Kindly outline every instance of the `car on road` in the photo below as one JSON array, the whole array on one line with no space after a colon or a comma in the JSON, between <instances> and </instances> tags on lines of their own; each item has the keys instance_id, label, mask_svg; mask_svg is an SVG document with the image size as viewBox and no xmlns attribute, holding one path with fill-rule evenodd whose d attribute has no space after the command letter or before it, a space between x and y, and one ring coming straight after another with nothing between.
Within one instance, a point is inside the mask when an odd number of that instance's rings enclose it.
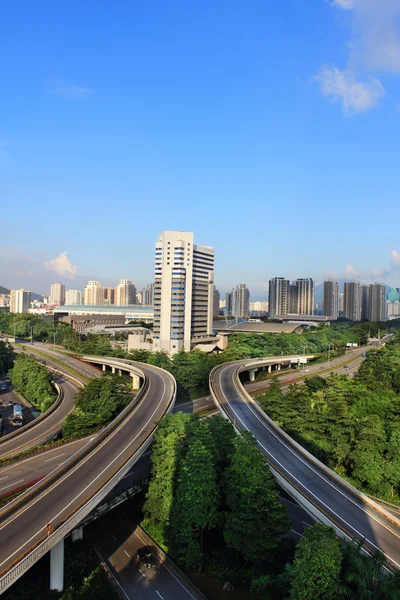
<instances>
[{"instance_id":1,"label":"car on road","mask_svg":"<svg viewBox=\"0 0 400 600\"><path fill-rule=\"evenodd\" d=\"M6 392L8 387L9 386L5 383L2 383L0 386L0 392Z\"/></svg>"},{"instance_id":2,"label":"car on road","mask_svg":"<svg viewBox=\"0 0 400 600\"><path fill-rule=\"evenodd\" d=\"M143 563L145 567L150 568L155 568L157 564L154 553L151 547L149 546L144 546L138 550L137 555L138 559Z\"/></svg>"}]
</instances>

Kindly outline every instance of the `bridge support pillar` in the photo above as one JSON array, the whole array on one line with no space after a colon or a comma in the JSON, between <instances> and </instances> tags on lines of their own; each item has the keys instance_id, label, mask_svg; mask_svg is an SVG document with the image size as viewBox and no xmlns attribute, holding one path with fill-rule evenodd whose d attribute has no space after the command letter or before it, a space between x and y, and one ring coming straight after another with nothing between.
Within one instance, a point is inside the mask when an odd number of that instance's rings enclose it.
<instances>
[{"instance_id":1,"label":"bridge support pillar","mask_svg":"<svg viewBox=\"0 0 400 600\"><path fill-rule=\"evenodd\" d=\"M51 548L50 553L50 590L62 591L64 583L64 537L56 545Z\"/></svg>"},{"instance_id":2,"label":"bridge support pillar","mask_svg":"<svg viewBox=\"0 0 400 600\"><path fill-rule=\"evenodd\" d=\"M257 371L257 369L250 369L249 372L249 377L251 382L253 382L255 379L255 375Z\"/></svg>"},{"instance_id":3,"label":"bridge support pillar","mask_svg":"<svg viewBox=\"0 0 400 600\"><path fill-rule=\"evenodd\" d=\"M280 371L281 370L281 366L280 362L277 366L277 370Z\"/></svg>"},{"instance_id":4,"label":"bridge support pillar","mask_svg":"<svg viewBox=\"0 0 400 600\"><path fill-rule=\"evenodd\" d=\"M140 377L137 375L133 373L131 373L132 383L132 388L136 390L138 390L140 387Z\"/></svg>"},{"instance_id":5,"label":"bridge support pillar","mask_svg":"<svg viewBox=\"0 0 400 600\"><path fill-rule=\"evenodd\" d=\"M272 371L272 365L269 365L268 368L268 373L270 374Z\"/></svg>"},{"instance_id":6,"label":"bridge support pillar","mask_svg":"<svg viewBox=\"0 0 400 600\"><path fill-rule=\"evenodd\" d=\"M73 542L82 540L83 538L83 527L78 527L78 528L73 530L71 536L71 538Z\"/></svg>"},{"instance_id":7,"label":"bridge support pillar","mask_svg":"<svg viewBox=\"0 0 400 600\"><path fill-rule=\"evenodd\" d=\"M107 368L107 367L104 363L102 366L102 371L105 372Z\"/></svg>"},{"instance_id":8,"label":"bridge support pillar","mask_svg":"<svg viewBox=\"0 0 400 600\"><path fill-rule=\"evenodd\" d=\"M112 367L112 373L115 374L116 372L116 368L114 367Z\"/></svg>"}]
</instances>

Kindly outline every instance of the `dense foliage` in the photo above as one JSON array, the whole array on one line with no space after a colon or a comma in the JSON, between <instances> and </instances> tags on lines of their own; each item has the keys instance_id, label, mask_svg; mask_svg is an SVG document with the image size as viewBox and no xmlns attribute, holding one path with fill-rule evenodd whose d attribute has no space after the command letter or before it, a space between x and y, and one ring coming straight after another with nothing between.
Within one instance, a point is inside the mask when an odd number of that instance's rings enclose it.
<instances>
[{"instance_id":1,"label":"dense foliage","mask_svg":"<svg viewBox=\"0 0 400 600\"><path fill-rule=\"evenodd\" d=\"M38 411L45 412L53 403L57 397L57 393L52 384L52 377L45 367L34 358L25 354L21 354L17 358L13 367L10 371L10 378L14 389L30 402Z\"/></svg>"},{"instance_id":2,"label":"dense foliage","mask_svg":"<svg viewBox=\"0 0 400 600\"><path fill-rule=\"evenodd\" d=\"M13 366L15 357L11 347L4 342L0 341L0 378L3 378Z\"/></svg>"},{"instance_id":3,"label":"dense foliage","mask_svg":"<svg viewBox=\"0 0 400 600\"><path fill-rule=\"evenodd\" d=\"M249 437L235 435L232 425L220 417L213 417L203 422L197 416L178 413L164 418L156 433L152 457L152 475L145 503L143 525L155 539L175 557L185 568L194 569L213 564L216 554L228 555L237 572L252 571L267 562L271 562L280 543L280 535L288 530L289 522L286 511L279 499L278 492L272 475Z\"/></svg>"},{"instance_id":4,"label":"dense foliage","mask_svg":"<svg viewBox=\"0 0 400 600\"><path fill-rule=\"evenodd\" d=\"M307 380L305 386L292 386L288 393L283 395L278 384L274 383L267 391L256 397L264 410L286 431L301 443L316 456L341 475L351 480L357 487L389 501L400 502L400 341L397 339L383 348L370 351L354 380L344 375L332 375L327 380L317 377Z\"/></svg>"},{"instance_id":5,"label":"dense foliage","mask_svg":"<svg viewBox=\"0 0 400 600\"><path fill-rule=\"evenodd\" d=\"M77 437L81 437L88 434L100 426L109 422L118 415L133 398L133 392L130 384L130 380L118 375L105 374L100 377L90 380L86 386L78 392L75 408L68 416L64 422L62 428L62 434L64 438Z\"/></svg>"}]
</instances>

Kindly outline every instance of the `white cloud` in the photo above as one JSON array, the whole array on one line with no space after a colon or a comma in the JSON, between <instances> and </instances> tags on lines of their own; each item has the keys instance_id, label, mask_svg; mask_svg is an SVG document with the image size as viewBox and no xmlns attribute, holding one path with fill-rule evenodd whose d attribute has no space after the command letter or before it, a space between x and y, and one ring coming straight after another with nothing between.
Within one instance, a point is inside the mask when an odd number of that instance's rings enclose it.
<instances>
[{"instance_id":1,"label":"white cloud","mask_svg":"<svg viewBox=\"0 0 400 600\"><path fill-rule=\"evenodd\" d=\"M90 88L81 86L59 79L54 79L52 82L51 89L52 93L69 98L76 99L81 99L90 96L94 91Z\"/></svg>"},{"instance_id":2,"label":"white cloud","mask_svg":"<svg viewBox=\"0 0 400 600\"><path fill-rule=\"evenodd\" d=\"M345 272L346 276L350 276L353 277L357 276L357 272L355 268L350 265L347 264L345 267Z\"/></svg>"},{"instance_id":3,"label":"white cloud","mask_svg":"<svg viewBox=\"0 0 400 600\"><path fill-rule=\"evenodd\" d=\"M44 266L49 270L51 270L58 274L58 275L72 279L78 274L78 267L72 264L68 258L66 252L62 252L55 258L51 260L44 263Z\"/></svg>"},{"instance_id":4,"label":"white cloud","mask_svg":"<svg viewBox=\"0 0 400 600\"><path fill-rule=\"evenodd\" d=\"M400 16L400 0L334 0L331 5L347 10L353 10L353 37L349 45L350 51L349 64L394 72L400 72L400 28L398 20Z\"/></svg>"},{"instance_id":5,"label":"white cloud","mask_svg":"<svg viewBox=\"0 0 400 600\"><path fill-rule=\"evenodd\" d=\"M332 6L336 6L346 10L349 10L353 8L354 6L355 0L332 0Z\"/></svg>"},{"instance_id":6,"label":"white cloud","mask_svg":"<svg viewBox=\"0 0 400 600\"><path fill-rule=\"evenodd\" d=\"M383 86L379 80L370 76L367 81L363 82L357 80L351 72L347 71L341 71L335 67L324 65L319 70L314 79L319 82L321 91L324 95L329 96L335 101L340 101L346 114L366 111L376 106L381 98L385 93Z\"/></svg>"},{"instance_id":7,"label":"white cloud","mask_svg":"<svg viewBox=\"0 0 400 600\"><path fill-rule=\"evenodd\" d=\"M392 255L392 264L395 265L400 265L400 253L395 250L392 250L391 257Z\"/></svg>"}]
</instances>

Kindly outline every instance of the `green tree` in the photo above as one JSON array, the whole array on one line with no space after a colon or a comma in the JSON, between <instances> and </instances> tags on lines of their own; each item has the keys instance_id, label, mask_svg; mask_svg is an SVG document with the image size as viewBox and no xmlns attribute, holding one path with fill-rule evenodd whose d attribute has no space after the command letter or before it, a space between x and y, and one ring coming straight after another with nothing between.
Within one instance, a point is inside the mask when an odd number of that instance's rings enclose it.
<instances>
[{"instance_id":1,"label":"green tree","mask_svg":"<svg viewBox=\"0 0 400 600\"><path fill-rule=\"evenodd\" d=\"M342 557L338 540L333 529L320 524L316 524L306 528L304 536L299 543L296 549L293 565L290 595L291 600L327 600L336 598L339 587L339 578L341 567Z\"/></svg>"},{"instance_id":2,"label":"green tree","mask_svg":"<svg viewBox=\"0 0 400 600\"><path fill-rule=\"evenodd\" d=\"M193 432L189 440L187 453L182 461L171 523L175 534L175 553L179 558L180 562L188 568L202 568L204 548L204 533L206 529L211 529L216 525L218 516L219 493L213 455L209 448L214 444L207 423L201 423Z\"/></svg>"},{"instance_id":3,"label":"green tree","mask_svg":"<svg viewBox=\"0 0 400 600\"><path fill-rule=\"evenodd\" d=\"M4 342L0 342L0 378L3 378L13 366L15 357L14 353L11 347Z\"/></svg>"},{"instance_id":4,"label":"green tree","mask_svg":"<svg viewBox=\"0 0 400 600\"><path fill-rule=\"evenodd\" d=\"M151 477L144 507L144 519L142 523L143 528L167 551L169 545L168 533L176 489L178 474L185 448L185 442L189 426L198 418L194 415L180 412L165 417L157 429L151 455L152 467Z\"/></svg>"},{"instance_id":5,"label":"green tree","mask_svg":"<svg viewBox=\"0 0 400 600\"><path fill-rule=\"evenodd\" d=\"M231 457L230 467L225 471L224 485L228 510L224 530L224 537L228 546L240 553L247 562L259 563L271 557L273 552L278 546L281 534L289 529L290 523L286 510L280 501L277 489L272 475L265 464L265 460L255 447L250 439L241 435L236 438L234 442L235 449Z\"/></svg>"}]
</instances>

